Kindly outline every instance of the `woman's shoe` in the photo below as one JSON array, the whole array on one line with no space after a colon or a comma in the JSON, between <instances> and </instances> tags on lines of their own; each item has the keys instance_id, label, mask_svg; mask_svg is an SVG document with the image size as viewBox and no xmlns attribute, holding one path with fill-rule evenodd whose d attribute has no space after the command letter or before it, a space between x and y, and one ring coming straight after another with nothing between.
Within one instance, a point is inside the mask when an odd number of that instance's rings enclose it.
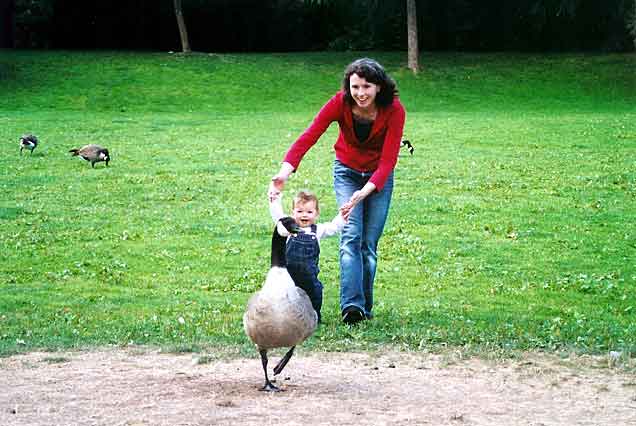
<instances>
[{"instance_id":1,"label":"woman's shoe","mask_svg":"<svg viewBox=\"0 0 636 426\"><path fill-rule=\"evenodd\" d=\"M342 322L348 325L353 325L366 319L366 318L362 310L355 306L349 306L343 310L342 315Z\"/></svg>"}]
</instances>

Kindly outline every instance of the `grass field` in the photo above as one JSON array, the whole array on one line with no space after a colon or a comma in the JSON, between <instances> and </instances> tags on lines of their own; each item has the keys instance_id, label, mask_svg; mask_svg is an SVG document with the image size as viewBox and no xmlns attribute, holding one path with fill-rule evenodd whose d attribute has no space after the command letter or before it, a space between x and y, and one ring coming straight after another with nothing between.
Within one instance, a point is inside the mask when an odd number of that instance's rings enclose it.
<instances>
[{"instance_id":1,"label":"grass field","mask_svg":"<svg viewBox=\"0 0 636 426\"><path fill-rule=\"evenodd\" d=\"M405 52L319 53L256 55L175 54L139 52L0 51L0 354L109 345L155 345L167 350L190 351L219 348L255 355L242 330L241 318L248 296L258 289L268 268L271 227L265 191L285 151L339 85L344 65L362 55L374 56L396 78L408 116L404 135L415 144L415 155L401 154L391 214L381 244L374 320L352 329L339 324L337 240L322 243L321 278L325 286L324 324L304 347L333 351L366 350L389 344L392 348L435 351L448 346L488 355L531 349L593 353L619 351L629 358L636 353L636 55L587 54L537 55L505 54L422 54L423 72L415 77L405 69ZM337 212L331 184L332 147L337 131L335 124L307 156L288 186L288 193L307 186L320 196L325 220ZM111 150L110 168L69 157L68 150L89 143L100 143ZM42 142L32 155L19 155L18 138L25 132L34 132Z\"/></svg>"}]
</instances>

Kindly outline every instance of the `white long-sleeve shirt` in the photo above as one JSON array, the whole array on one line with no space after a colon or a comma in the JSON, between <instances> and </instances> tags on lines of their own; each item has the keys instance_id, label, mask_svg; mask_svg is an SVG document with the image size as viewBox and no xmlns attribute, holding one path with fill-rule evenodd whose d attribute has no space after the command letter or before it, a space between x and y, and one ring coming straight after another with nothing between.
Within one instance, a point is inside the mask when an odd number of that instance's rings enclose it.
<instances>
[{"instance_id":1,"label":"white long-sleeve shirt","mask_svg":"<svg viewBox=\"0 0 636 426\"><path fill-rule=\"evenodd\" d=\"M315 235L319 242L322 238L333 236L339 234L345 226L345 222L341 214L339 213L330 222L320 223L316 223L316 231ZM273 221L277 226L278 233L282 236L289 236L290 234L284 226L279 221L282 217L289 216L284 214L282 203L282 194L274 200L270 202L270 213ZM311 227L303 227L302 230L307 233L311 233Z\"/></svg>"}]
</instances>

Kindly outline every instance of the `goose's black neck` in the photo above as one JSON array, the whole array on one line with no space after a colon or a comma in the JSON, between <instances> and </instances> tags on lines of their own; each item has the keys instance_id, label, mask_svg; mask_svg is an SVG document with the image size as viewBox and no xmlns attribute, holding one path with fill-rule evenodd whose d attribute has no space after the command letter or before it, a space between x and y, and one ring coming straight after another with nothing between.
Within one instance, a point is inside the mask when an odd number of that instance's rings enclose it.
<instances>
[{"instance_id":1,"label":"goose's black neck","mask_svg":"<svg viewBox=\"0 0 636 426\"><path fill-rule=\"evenodd\" d=\"M286 258L285 254L286 244L286 237L280 236L275 225L274 231L272 236L271 253L271 267L286 267Z\"/></svg>"}]
</instances>

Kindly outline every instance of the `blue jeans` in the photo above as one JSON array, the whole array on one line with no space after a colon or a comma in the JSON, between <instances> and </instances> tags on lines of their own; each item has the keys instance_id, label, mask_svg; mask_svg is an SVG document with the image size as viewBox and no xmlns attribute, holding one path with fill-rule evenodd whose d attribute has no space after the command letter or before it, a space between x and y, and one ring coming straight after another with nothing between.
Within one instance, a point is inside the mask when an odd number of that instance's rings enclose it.
<instances>
[{"instance_id":1,"label":"blue jeans","mask_svg":"<svg viewBox=\"0 0 636 426\"><path fill-rule=\"evenodd\" d=\"M387 218L393 189L393 171L389 176L382 190L369 195L352 210L349 220L342 232L340 242L340 303L341 311L353 305L362 310L367 318L372 318L373 298L373 285L376 271L377 259L377 246ZM341 206L348 201L354 192L361 189L370 178L373 172L359 172L348 167L336 160L334 164L334 187L338 206Z\"/></svg>"}]
</instances>

